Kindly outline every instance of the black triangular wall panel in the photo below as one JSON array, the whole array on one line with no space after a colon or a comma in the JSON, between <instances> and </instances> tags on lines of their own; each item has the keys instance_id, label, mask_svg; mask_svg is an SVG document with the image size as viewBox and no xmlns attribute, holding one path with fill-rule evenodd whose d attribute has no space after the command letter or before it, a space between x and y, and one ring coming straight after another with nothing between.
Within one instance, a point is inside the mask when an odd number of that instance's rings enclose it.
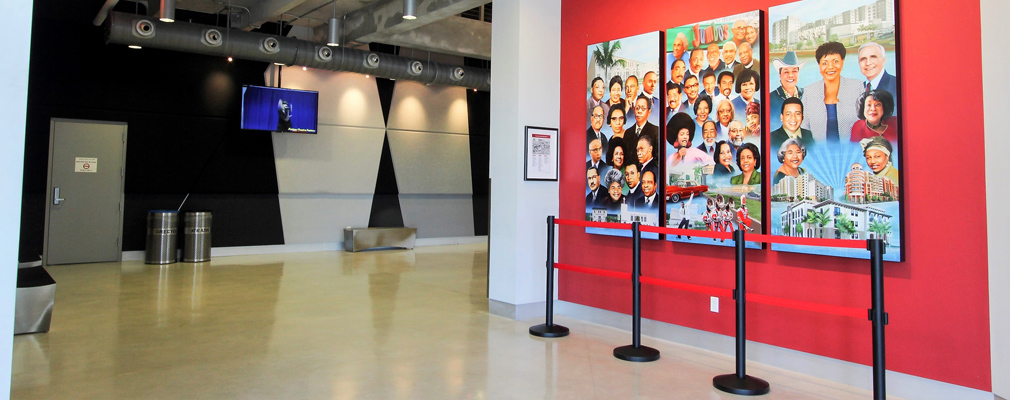
<instances>
[{"instance_id":1,"label":"black triangular wall panel","mask_svg":"<svg viewBox=\"0 0 1010 400\"><path fill-rule=\"evenodd\" d=\"M487 235L489 231L489 184L490 122L490 92L466 90L467 95L470 159L473 198L474 230L476 236Z\"/></svg>"},{"instance_id":2,"label":"black triangular wall panel","mask_svg":"<svg viewBox=\"0 0 1010 400\"><path fill-rule=\"evenodd\" d=\"M369 227L403 227L403 219L398 196L398 187L387 134L384 140L373 198L369 221Z\"/></svg>"},{"instance_id":3,"label":"black triangular wall panel","mask_svg":"<svg viewBox=\"0 0 1010 400\"><path fill-rule=\"evenodd\" d=\"M390 111L392 98L395 85L395 81L393 80L382 78L376 78L376 82L379 94L379 97L384 119L384 123L388 126L388 119Z\"/></svg>"}]
</instances>

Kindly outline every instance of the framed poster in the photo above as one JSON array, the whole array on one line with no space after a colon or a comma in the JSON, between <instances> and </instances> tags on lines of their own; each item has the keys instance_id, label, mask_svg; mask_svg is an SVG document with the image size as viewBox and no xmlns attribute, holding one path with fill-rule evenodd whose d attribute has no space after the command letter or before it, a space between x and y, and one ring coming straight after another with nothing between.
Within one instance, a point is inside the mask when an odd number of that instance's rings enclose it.
<instances>
[{"instance_id":1,"label":"framed poster","mask_svg":"<svg viewBox=\"0 0 1010 400\"><path fill-rule=\"evenodd\" d=\"M770 218L771 234L795 237L849 239L884 238L887 247L884 260L899 262L902 258L900 161L901 157L900 102L897 61L900 55L894 1L856 0L841 2L830 0L806 0L769 8L769 59L767 88L776 88L770 92L770 152L768 172L771 196ZM868 259L868 252L863 250L772 244L774 250Z\"/></svg>"},{"instance_id":2,"label":"framed poster","mask_svg":"<svg viewBox=\"0 0 1010 400\"><path fill-rule=\"evenodd\" d=\"M587 49L586 110L587 133L585 167L587 180L585 218L589 221L630 223L636 221L646 225L658 226L660 222L661 185L660 160L660 95L659 90L660 32L652 32L644 34L590 45ZM623 230L619 231L597 228L587 228L588 233L629 236L631 231ZM658 234L645 232L643 238L658 238Z\"/></svg>"},{"instance_id":3,"label":"framed poster","mask_svg":"<svg viewBox=\"0 0 1010 400\"><path fill-rule=\"evenodd\" d=\"M666 166L665 174L666 226L675 228L722 232L730 232L739 228L758 233L765 231L762 217L763 179L761 170L763 149L762 92L764 80L761 74L761 11L752 11L668 29L666 33L666 67L669 72L669 81L665 82ZM732 246L732 241L720 241L667 234L666 238L671 241ZM761 244L750 242L747 247L760 248Z\"/></svg>"},{"instance_id":4,"label":"framed poster","mask_svg":"<svg viewBox=\"0 0 1010 400\"><path fill-rule=\"evenodd\" d=\"M558 128L549 128L525 126L525 157L524 180L535 180L558 181L559 151Z\"/></svg>"}]
</instances>

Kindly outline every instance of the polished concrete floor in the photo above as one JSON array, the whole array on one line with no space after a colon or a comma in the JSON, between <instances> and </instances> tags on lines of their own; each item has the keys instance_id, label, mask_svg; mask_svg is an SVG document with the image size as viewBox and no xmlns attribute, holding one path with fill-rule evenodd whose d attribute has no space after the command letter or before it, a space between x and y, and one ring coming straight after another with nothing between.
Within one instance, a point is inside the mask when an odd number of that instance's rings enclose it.
<instances>
[{"instance_id":1,"label":"polished concrete floor","mask_svg":"<svg viewBox=\"0 0 1010 400\"><path fill-rule=\"evenodd\" d=\"M59 285L50 333L15 336L11 397L15 399L654 399L722 399L743 398L712 389L711 377L733 371L732 357L645 337L642 342L663 351L660 361L649 363L629 363L613 358L612 348L629 343L628 332L559 316L556 321L573 329L569 338L545 339L529 336L528 327L543 321L516 321L488 314L486 245L459 245L358 253L330 252L249 256L219 257L208 263L159 266L131 262L48 267ZM787 371L751 364L748 371L769 381L773 390L764 399L867 399L870 392Z\"/></svg>"}]
</instances>

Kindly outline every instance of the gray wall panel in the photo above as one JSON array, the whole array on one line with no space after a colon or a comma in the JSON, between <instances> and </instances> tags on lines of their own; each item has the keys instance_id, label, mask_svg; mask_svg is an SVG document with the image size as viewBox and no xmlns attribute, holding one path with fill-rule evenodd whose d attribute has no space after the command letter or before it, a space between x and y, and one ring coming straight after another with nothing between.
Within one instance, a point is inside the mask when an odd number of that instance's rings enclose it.
<instances>
[{"instance_id":1,"label":"gray wall panel","mask_svg":"<svg viewBox=\"0 0 1010 400\"><path fill-rule=\"evenodd\" d=\"M467 135L389 130L390 149L396 173L400 194L472 194L469 142Z\"/></svg>"},{"instance_id":2,"label":"gray wall panel","mask_svg":"<svg viewBox=\"0 0 1010 400\"><path fill-rule=\"evenodd\" d=\"M402 194L399 196L405 226L417 228L417 238L458 237L474 236L472 201L471 195L406 195Z\"/></svg>"},{"instance_id":3,"label":"gray wall panel","mask_svg":"<svg viewBox=\"0 0 1010 400\"><path fill-rule=\"evenodd\" d=\"M362 74L311 69L304 71L299 68L282 68L281 81L283 87L297 89L319 91L319 125L333 125L384 128L385 126L377 88L374 79L366 78ZM466 122L466 115L464 111L464 123Z\"/></svg>"},{"instance_id":4,"label":"gray wall panel","mask_svg":"<svg viewBox=\"0 0 1010 400\"><path fill-rule=\"evenodd\" d=\"M388 125L388 129L468 134L468 111L465 88L433 85L426 86L422 83L399 80L396 84L392 100Z\"/></svg>"},{"instance_id":5,"label":"gray wall panel","mask_svg":"<svg viewBox=\"0 0 1010 400\"><path fill-rule=\"evenodd\" d=\"M367 227L372 198L372 195L301 195L279 194L279 201L283 223L285 244L298 244L343 242L343 229L348 226L357 227Z\"/></svg>"},{"instance_id":6,"label":"gray wall panel","mask_svg":"<svg viewBox=\"0 0 1010 400\"><path fill-rule=\"evenodd\" d=\"M371 195L374 191L385 131L381 129L320 125L317 134L272 133L279 193L350 193Z\"/></svg>"}]
</instances>

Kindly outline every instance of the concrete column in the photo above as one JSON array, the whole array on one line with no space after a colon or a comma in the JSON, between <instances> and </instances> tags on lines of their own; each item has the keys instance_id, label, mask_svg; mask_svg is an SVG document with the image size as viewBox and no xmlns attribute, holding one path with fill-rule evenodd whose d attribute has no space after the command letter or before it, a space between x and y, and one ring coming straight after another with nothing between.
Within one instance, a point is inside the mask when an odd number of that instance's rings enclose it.
<instances>
[{"instance_id":1,"label":"concrete column","mask_svg":"<svg viewBox=\"0 0 1010 400\"><path fill-rule=\"evenodd\" d=\"M1010 240L1010 233L1007 229L1010 224L1010 180L1006 175L1010 168L1010 158L1006 157L1006 149L1010 148L1010 116L1006 111L1010 106L1007 95L1010 90L1010 78L1005 69L1010 63L1010 46L1005 38L1005 17L1010 14L1010 4L1004 0L980 0L984 110L987 223L989 265L990 306L989 310L993 392L1004 398L1010 398L1010 289L1010 248L1006 245Z\"/></svg>"},{"instance_id":2,"label":"concrete column","mask_svg":"<svg viewBox=\"0 0 1010 400\"><path fill-rule=\"evenodd\" d=\"M0 170L5 171L0 177L0 251L0 291L0 332L13 333L20 225L26 118L32 15L32 1L15 1L4 5L4 12L0 13L0 25L20 34L11 36L6 43L4 56L0 62L0 98L4 98L0 113L0 120L7 121L8 126L0 133L0 137L6 145L0 151ZM5 336L0 342L0 377L7 377L0 380L0 399L9 399L12 352L12 336Z\"/></svg>"},{"instance_id":3,"label":"concrete column","mask_svg":"<svg viewBox=\"0 0 1010 400\"><path fill-rule=\"evenodd\" d=\"M559 127L559 74L560 66L561 0L504 0L495 2L495 19L492 28L492 74L490 152L491 204L489 293L492 313L518 319L523 319L543 314L546 252L546 216L558 214L559 204L558 182L538 181L524 181L524 126Z\"/></svg>"}]
</instances>

